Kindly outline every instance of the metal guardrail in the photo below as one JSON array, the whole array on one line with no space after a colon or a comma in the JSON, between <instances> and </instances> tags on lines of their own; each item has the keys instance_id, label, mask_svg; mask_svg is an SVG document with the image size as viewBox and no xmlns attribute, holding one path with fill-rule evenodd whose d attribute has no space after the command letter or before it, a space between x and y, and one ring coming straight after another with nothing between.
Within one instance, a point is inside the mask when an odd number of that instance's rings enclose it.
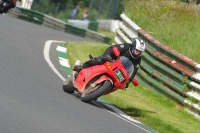
<instances>
[{"instance_id":1,"label":"metal guardrail","mask_svg":"<svg viewBox=\"0 0 200 133\"><path fill-rule=\"evenodd\" d=\"M9 9L8 15L14 17L27 21L37 24L45 26L59 30L72 34L79 36L96 40L106 43L110 44L110 43L112 39L102 34L100 34L91 30L87 29L80 28L69 24L66 22L52 17L42 13L34 10L30 10L18 7L15 8L10 10Z\"/></svg>"},{"instance_id":2,"label":"metal guardrail","mask_svg":"<svg viewBox=\"0 0 200 133\"><path fill-rule=\"evenodd\" d=\"M129 43L134 39L138 37L142 39L146 42L146 50L143 55L142 58L141 66L136 76L137 79L146 87L151 88L161 93L179 103L186 106L189 113L193 113L196 117L200 118L199 113L200 115L200 108L199 104L200 100L200 65L194 61L163 44L157 40L137 25L124 14L120 14L123 21L119 22L119 28L116 30L117 36L113 38L115 42L119 44L124 42Z\"/></svg>"}]
</instances>

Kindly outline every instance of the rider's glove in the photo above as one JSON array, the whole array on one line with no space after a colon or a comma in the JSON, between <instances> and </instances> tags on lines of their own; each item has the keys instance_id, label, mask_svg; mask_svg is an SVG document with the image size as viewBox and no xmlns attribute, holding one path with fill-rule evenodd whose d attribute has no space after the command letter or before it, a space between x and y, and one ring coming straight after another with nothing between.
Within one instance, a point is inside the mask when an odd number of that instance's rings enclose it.
<instances>
[{"instance_id":1,"label":"rider's glove","mask_svg":"<svg viewBox=\"0 0 200 133\"><path fill-rule=\"evenodd\" d=\"M111 56L107 54L103 54L103 57L104 61L112 61L112 57Z\"/></svg>"}]
</instances>

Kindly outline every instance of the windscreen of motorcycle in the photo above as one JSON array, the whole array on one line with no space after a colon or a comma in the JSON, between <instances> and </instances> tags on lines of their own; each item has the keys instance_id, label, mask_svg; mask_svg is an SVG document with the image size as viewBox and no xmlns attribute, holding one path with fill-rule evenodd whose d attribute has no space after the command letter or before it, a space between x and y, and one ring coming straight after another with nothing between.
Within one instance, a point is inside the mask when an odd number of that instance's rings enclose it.
<instances>
[{"instance_id":1,"label":"windscreen of motorcycle","mask_svg":"<svg viewBox=\"0 0 200 133\"><path fill-rule=\"evenodd\" d=\"M130 78L134 70L134 67L132 63L129 59L124 56L121 56L120 59L120 61L128 73L129 77Z\"/></svg>"}]
</instances>

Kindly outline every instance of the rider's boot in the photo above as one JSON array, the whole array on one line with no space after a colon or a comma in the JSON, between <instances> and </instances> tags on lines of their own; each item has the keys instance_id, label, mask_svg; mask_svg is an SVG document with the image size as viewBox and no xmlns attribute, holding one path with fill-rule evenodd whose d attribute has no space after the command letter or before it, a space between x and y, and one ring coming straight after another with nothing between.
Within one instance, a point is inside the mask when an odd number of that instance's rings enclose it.
<instances>
[{"instance_id":1,"label":"rider's boot","mask_svg":"<svg viewBox=\"0 0 200 133\"><path fill-rule=\"evenodd\" d=\"M79 72L83 69L83 66L74 66L73 70Z\"/></svg>"},{"instance_id":2,"label":"rider's boot","mask_svg":"<svg viewBox=\"0 0 200 133\"><path fill-rule=\"evenodd\" d=\"M74 69L72 70L79 72L84 68L85 68L96 65L103 64L105 62L104 57L105 56L101 55L97 57L87 61L81 66L79 65L74 65Z\"/></svg>"},{"instance_id":3,"label":"rider's boot","mask_svg":"<svg viewBox=\"0 0 200 133\"><path fill-rule=\"evenodd\" d=\"M81 72L80 71L84 68L80 65L82 64L80 60L77 60L74 65L73 71Z\"/></svg>"}]
</instances>

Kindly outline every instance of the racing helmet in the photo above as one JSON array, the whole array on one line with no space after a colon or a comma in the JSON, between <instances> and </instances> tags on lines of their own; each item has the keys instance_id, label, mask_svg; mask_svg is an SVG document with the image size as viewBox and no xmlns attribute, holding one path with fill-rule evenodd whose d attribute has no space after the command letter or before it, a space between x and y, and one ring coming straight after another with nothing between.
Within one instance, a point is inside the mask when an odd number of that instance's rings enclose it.
<instances>
[{"instance_id":1,"label":"racing helmet","mask_svg":"<svg viewBox=\"0 0 200 133\"><path fill-rule=\"evenodd\" d=\"M143 51L145 51L145 44L143 40L139 39L137 39L133 40L134 41L130 44L129 51L129 52L132 58L136 59L140 57L141 56Z\"/></svg>"}]
</instances>

